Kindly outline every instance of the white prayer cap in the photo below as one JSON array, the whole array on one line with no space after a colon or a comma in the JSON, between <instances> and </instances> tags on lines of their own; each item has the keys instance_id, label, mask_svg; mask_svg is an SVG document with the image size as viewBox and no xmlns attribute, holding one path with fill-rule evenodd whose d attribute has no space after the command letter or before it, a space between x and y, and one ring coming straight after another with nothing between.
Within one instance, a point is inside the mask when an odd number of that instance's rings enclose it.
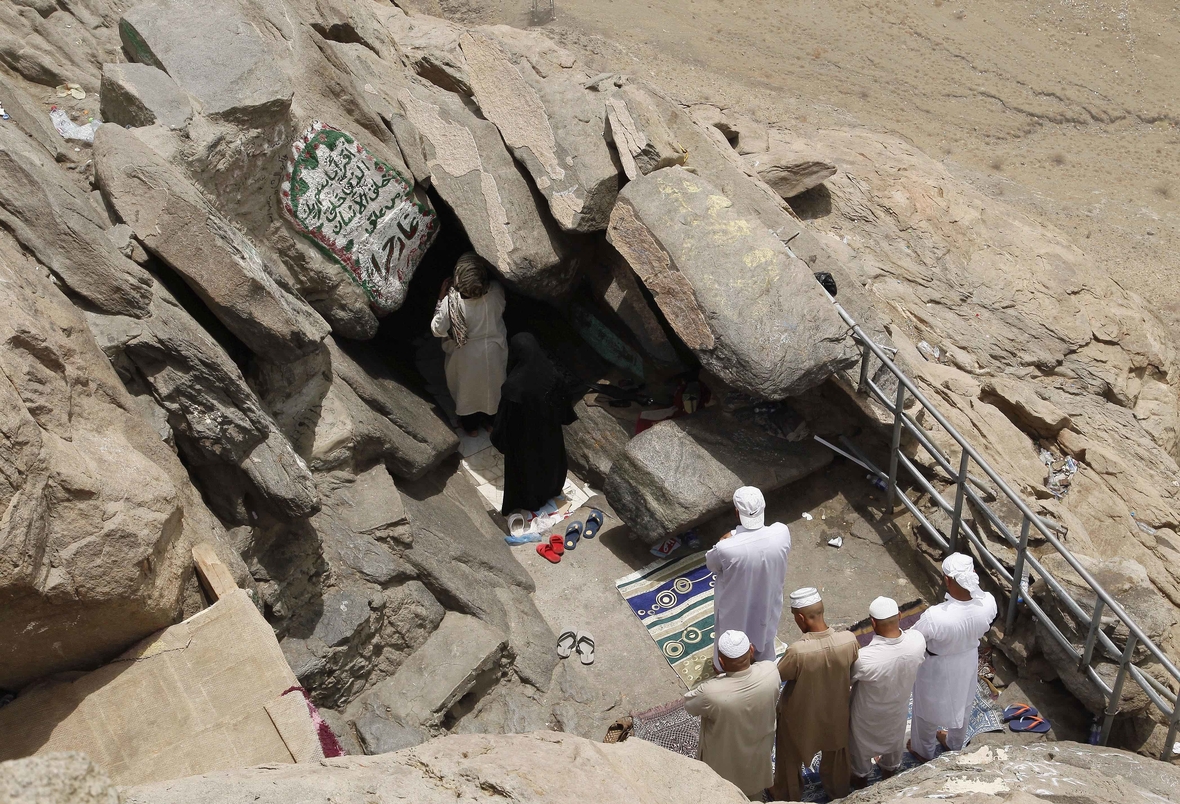
<instances>
[{"instance_id":1,"label":"white prayer cap","mask_svg":"<svg viewBox=\"0 0 1180 804\"><path fill-rule=\"evenodd\" d=\"M750 486L744 486L737 489L733 496L733 503L739 514L739 518L742 526L750 530L761 529L764 525L764 518L765 502L763 494L758 488Z\"/></svg>"},{"instance_id":2,"label":"white prayer cap","mask_svg":"<svg viewBox=\"0 0 1180 804\"><path fill-rule=\"evenodd\" d=\"M751 644L746 634L737 630L728 630L721 635L718 641L718 649L722 656L732 659L738 659L744 657L749 651Z\"/></svg>"},{"instance_id":3,"label":"white prayer cap","mask_svg":"<svg viewBox=\"0 0 1180 804\"><path fill-rule=\"evenodd\" d=\"M984 594L980 588L980 579L974 569L973 559L968 555L961 553L953 553L945 559L942 565L942 570L944 575L956 581L962 588L970 593L972 598L981 598Z\"/></svg>"},{"instance_id":4,"label":"white prayer cap","mask_svg":"<svg viewBox=\"0 0 1180 804\"><path fill-rule=\"evenodd\" d=\"M821 602L822 598L818 590L814 587L805 587L792 592L790 596L791 606L792 609L802 609L817 603Z\"/></svg>"},{"instance_id":5,"label":"white prayer cap","mask_svg":"<svg viewBox=\"0 0 1180 804\"><path fill-rule=\"evenodd\" d=\"M895 600L884 596L880 596L873 600L869 607L869 616L876 620L885 620L893 617L899 615L899 607Z\"/></svg>"}]
</instances>

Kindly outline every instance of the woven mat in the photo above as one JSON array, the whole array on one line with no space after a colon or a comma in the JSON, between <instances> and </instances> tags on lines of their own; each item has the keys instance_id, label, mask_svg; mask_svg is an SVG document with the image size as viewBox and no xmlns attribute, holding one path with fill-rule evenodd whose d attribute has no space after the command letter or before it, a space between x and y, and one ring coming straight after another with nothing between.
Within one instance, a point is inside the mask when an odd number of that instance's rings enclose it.
<instances>
[{"instance_id":1,"label":"woven mat","mask_svg":"<svg viewBox=\"0 0 1180 804\"><path fill-rule=\"evenodd\" d=\"M661 559L617 581L616 587L658 646L662 654L690 690L715 674L712 662L714 639L714 576L705 565L705 552L698 552L677 560ZM776 638L776 655L781 656L787 647Z\"/></svg>"},{"instance_id":2,"label":"woven mat","mask_svg":"<svg viewBox=\"0 0 1180 804\"><path fill-rule=\"evenodd\" d=\"M908 630L916 623L928 606L924 601L918 599L899 606L900 621L899 626L902 630ZM866 618L847 629L857 637L859 647L864 648L872 641L874 634L871 618Z\"/></svg>"}]
</instances>

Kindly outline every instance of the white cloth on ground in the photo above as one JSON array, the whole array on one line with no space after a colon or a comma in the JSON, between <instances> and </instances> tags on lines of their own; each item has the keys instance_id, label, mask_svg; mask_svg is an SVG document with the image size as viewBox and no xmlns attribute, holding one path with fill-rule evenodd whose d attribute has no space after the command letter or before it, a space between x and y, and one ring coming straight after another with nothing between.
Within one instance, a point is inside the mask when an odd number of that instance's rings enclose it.
<instances>
[{"instance_id":1,"label":"white cloth on ground","mask_svg":"<svg viewBox=\"0 0 1180 804\"><path fill-rule=\"evenodd\" d=\"M966 725L976 693L978 673L978 647L980 639L989 629L997 614L997 608L993 595L984 592L982 597L960 602L948 595L946 601L927 610L913 628L925 637L928 657L919 669L913 692L913 717L937 723L940 728L955 729Z\"/></svg>"},{"instance_id":2,"label":"white cloth on ground","mask_svg":"<svg viewBox=\"0 0 1180 804\"><path fill-rule=\"evenodd\" d=\"M791 543L790 531L783 523L774 523L755 530L737 527L729 538L722 540L706 554L706 565L715 575L715 635L730 630L739 630L745 633L754 647L756 662L775 659L775 641L783 606L783 592ZM715 643L714 664L720 670Z\"/></svg>"},{"instance_id":3,"label":"white cloth on ground","mask_svg":"<svg viewBox=\"0 0 1180 804\"><path fill-rule=\"evenodd\" d=\"M754 663L744 671L707 680L684 696L686 713L702 717L698 757L724 778L736 785L747 795L758 794L771 785L773 778L771 759L774 743L780 679L776 664L771 661Z\"/></svg>"},{"instance_id":4,"label":"white cloth on ground","mask_svg":"<svg viewBox=\"0 0 1180 804\"><path fill-rule=\"evenodd\" d=\"M506 305L503 287L493 280L486 295L476 299L461 299L467 326L467 341L461 349L448 336L451 326L449 298L443 297L431 322L431 331L437 337L444 338L443 345L447 385L456 405L456 414L462 416L482 412L494 416L499 406L501 387L505 381L508 351L506 327L502 316Z\"/></svg>"},{"instance_id":5,"label":"white cloth on ground","mask_svg":"<svg viewBox=\"0 0 1180 804\"><path fill-rule=\"evenodd\" d=\"M857 776L867 775L856 770L863 770L872 757L882 755L882 767L893 769L898 763L888 764L895 754L899 756L905 749L905 735L910 696L920 667L927 656L924 635L912 629L893 639L875 635L869 645L861 649L851 671L852 690L850 712L850 761Z\"/></svg>"}]
</instances>

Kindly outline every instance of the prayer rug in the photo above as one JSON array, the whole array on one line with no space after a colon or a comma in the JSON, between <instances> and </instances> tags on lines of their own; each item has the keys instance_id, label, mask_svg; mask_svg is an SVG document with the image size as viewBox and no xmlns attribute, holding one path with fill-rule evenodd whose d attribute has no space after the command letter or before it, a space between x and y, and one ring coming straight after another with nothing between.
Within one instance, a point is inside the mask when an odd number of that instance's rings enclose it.
<instances>
[{"instance_id":1,"label":"prayer rug","mask_svg":"<svg viewBox=\"0 0 1180 804\"><path fill-rule=\"evenodd\" d=\"M398 309L404 301L412 275L439 229L437 216L430 206L415 199L411 182L344 132L314 121L294 143L280 190L282 210L295 228L346 269L349 276L363 289L372 305L384 313Z\"/></svg>"},{"instance_id":2,"label":"prayer rug","mask_svg":"<svg viewBox=\"0 0 1180 804\"><path fill-rule=\"evenodd\" d=\"M667 661L688 688L692 689L715 674L712 662L714 639L714 576L705 565L705 552L698 552L679 559L661 559L617 581L616 588L648 631ZM781 656L787 647L776 639L776 655Z\"/></svg>"},{"instance_id":3,"label":"prayer rug","mask_svg":"<svg viewBox=\"0 0 1180 804\"><path fill-rule=\"evenodd\" d=\"M901 630L907 630L913 626L928 607L924 601L918 599L899 606L900 626ZM874 635L871 619L866 618L847 629L857 637L859 647L864 648L870 643Z\"/></svg>"}]
</instances>

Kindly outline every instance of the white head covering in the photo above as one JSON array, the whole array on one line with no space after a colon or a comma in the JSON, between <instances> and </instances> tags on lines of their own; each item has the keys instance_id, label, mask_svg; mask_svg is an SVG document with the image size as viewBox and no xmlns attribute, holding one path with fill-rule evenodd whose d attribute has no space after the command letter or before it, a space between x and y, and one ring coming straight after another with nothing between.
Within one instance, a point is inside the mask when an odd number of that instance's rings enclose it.
<instances>
[{"instance_id":1,"label":"white head covering","mask_svg":"<svg viewBox=\"0 0 1180 804\"><path fill-rule=\"evenodd\" d=\"M805 608L821 601L822 599L818 590L814 587L805 587L792 592L790 596L790 605L792 609L800 609Z\"/></svg>"},{"instance_id":2,"label":"white head covering","mask_svg":"<svg viewBox=\"0 0 1180 804\"><path fill-rule=\"evenodd\" d=\"M718 641L718 649L722 656L732 659L738 659L744 657L749 651L751 644L747 636L744 632L736 630L728 630L721 635Z\"/></svg>"},{"instance_id":3,"label":"white head covering","mask_svg":"<svg viewBox=\"0 0 1180 804\"><path fill-rule=\"evenodd\" d=\"M945 559L942 565L943 574L952 579L964 589L970 593L973 599L983 598L984 594L980 587L980 579L974 569L973 559L968 555L961 553L953 553Z\"/></svg>"},{"instance_id":4,"label":"white head covering","mask_svg":"<svg viewBox=\"0 0 1180 804\"><path fill-rule=\"evenodd\" d=\"M879 596L870 603L869 611L870 617L876 620L886 620L899 614L899 607L895 600L883 596Z\"/></svg>"},{"instance_id":5,"label":"white head covering","mask_svg":"<svg viewBox=\"0 0 1180 804\"><path fill-rule=\"evenodd\" d=\"M764 527L764 518L765 502L763 494L758 488L750 486L743 486L736 490L733 496L733 503L739 514L739 518L742 526L750 530L756 530Z\"/></svg>"}]
</instances>

